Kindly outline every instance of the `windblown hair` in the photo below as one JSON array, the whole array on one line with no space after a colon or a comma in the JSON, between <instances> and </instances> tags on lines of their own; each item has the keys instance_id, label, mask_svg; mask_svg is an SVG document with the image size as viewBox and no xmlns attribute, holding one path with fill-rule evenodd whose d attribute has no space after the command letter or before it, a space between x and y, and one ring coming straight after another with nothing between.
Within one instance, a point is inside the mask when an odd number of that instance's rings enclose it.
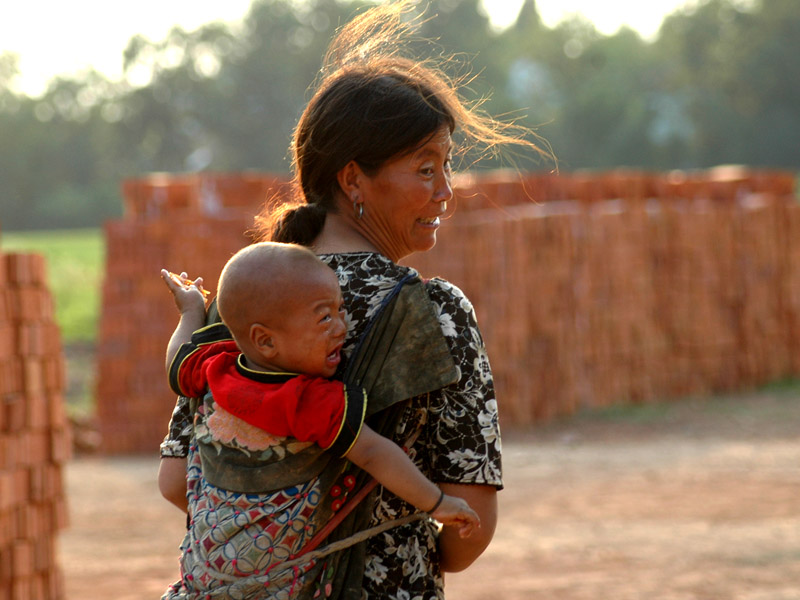
<instances>
[{"instance_id":1,"label":"windblown hair","mask_svg":"<svg viewBox=\"0 0 800 600\"><path fill-rule=\"evenodd\" d=\"M400 0L371 8L340 29L328 49L313 96L297 124L292 145L294 182L292 198L266 204L256 221L256 237L309 246L322 230L327 213L336 211L336 199L340 189L336 174L353 160L369 175L374 174L389 160L414 151L445 125L452 134L457 128L467 143L457 148L461 152L476 146L492 153L507 145L518 145L545 157L550 154L526 138L533 132L515 125L498 121L480 111L480 102L470 106L459 95L460 82L452 81L433 59L417 60L402 55L421 21L419 16L409 18L416 4L413 0Z\"/></svg>"}]
</instances>

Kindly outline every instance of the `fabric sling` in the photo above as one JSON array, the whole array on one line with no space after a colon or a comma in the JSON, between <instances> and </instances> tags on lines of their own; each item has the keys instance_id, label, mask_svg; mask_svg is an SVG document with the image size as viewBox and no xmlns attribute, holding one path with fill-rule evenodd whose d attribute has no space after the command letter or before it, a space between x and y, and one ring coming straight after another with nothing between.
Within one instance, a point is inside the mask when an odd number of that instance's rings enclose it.
<instances>
[{"instance_id":1,"label":"fabric sling","mask_svg":"<svg viewBox=\"0 0 800 600\"><path fill-rule=\"evenodd\" d=\"M368 326L349 358L343 379L345 383L361 385L368 394L367 423L380 434L391 438L410 398L437 390L456 381L458 373L434 308L426 292L424 282L417 276L410 274L401 280L383 302L381 307ZM343 600L360 599L366 552L366 541L361 541L334 556L338 559L338 567L335 571L332 597ZM373 488L334 531L328 539L328 543L335 543L367 529L371 516L375 489ZM359 490L370 484L371 476L360 470L356 486ZM420 513L415 518L424 518Z\"/></svg>"},{"instance_id":2,"label":"fabric sling","mask_svg":"<svg viewBox=\"0 0 800 600\"><path fill-rule=\"evenodd\" d=\"M234 450L198 443L205 478L216 487L244 493L266 493L318 477L323 489L330 490L346 469L355 477L354 498L339 511L332 510L329 502L319 505L319 523L334 521L335 526L322 528L325 546L315 550L322 541L322 536L312 538L303 549L279 567L297 569L297 564L324 558L325 562L305 570L307 584L311 584L322 567L332 575L330 597L342 600L360 599L366 555L366 538L395 526L425 517L419 513L369 529L376 485L374 480L347 460L313 445L290 459L265 465ZM347 389L363 388L367 396L366 421L377 433L391 438L409 399L440 389L456 381L458 372L423 281L417 275L409 274L398 283L382 302L346 362L343 379ZM313 594L314 585L305 585L291 597L305 600ZM215 304L211 304L208 321L218 320Z\"/></svg>"}]
</instances>

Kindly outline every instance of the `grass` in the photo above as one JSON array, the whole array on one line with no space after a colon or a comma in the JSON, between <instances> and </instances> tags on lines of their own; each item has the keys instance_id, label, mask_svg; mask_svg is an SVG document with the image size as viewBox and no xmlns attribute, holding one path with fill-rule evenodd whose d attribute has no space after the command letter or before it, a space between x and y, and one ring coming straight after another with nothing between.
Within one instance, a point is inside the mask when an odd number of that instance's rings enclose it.
<instances>
[{"instance_id":1,"label":"grass","mask_svg":"<svg viewBox=\"0 0 800 600\"><path fill-rule=\"evenodd\" d=\"M85 229L26 232L7 232L0 234L0 248L1 252L40 253L46 257L48 284L55 302L55 317L60 329L65 353L67 382L65 392L66 406L71 417L90 418L94 411L95 352L100 311L101 289L105 257L105 243L102 229Z\"/></svg>"},{"instance_id":2,"label":"grass","mask_svg":"<svg viewBox=\"0 0 800 600\"><path fill-rule=\"evenodd\" d=\"M4 252L33 252L43 254L47 260L48 280L51 292L55 298L56 319L60 327L64 345L77 343L94 344L97 336L101 285L105 254L103 232L99 229L79 230L69 230L1 233L0 238L0 249Z\"/></svg>"}]
</instances>

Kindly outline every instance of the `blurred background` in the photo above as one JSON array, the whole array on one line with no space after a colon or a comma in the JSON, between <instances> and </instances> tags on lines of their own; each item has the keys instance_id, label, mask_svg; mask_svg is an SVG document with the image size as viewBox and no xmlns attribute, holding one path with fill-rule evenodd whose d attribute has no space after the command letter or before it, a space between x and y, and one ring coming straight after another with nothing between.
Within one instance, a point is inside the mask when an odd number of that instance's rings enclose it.
<instances>
[{"instance_id":1,"label":"blurred background","mask_svg":"<svg viewBox=\"0 0 800 600\"><path fill-rule=\"evenodd\" d=\"M0 217L3 231L100 226L104 219L121 215L120 179L154 171L288 171L287 144L333 30L364 3L335 0L262 0L219 3L169 2L137 4L112 15L85 2L63 15L36 1L3 9L3 47L22 37L47 52L38 62L12 47L0 54L0 180L3 184ZM428 13L440 15L426 23L422 35L436 42L423 50L453 57L453 76L475 75L464 94L471 100L485 99L485 110L534 128L550 143L562 170L624 166L659 170L697 168L729 163L788 168L800 163L800 33L800 7L792 0L733 0L587 3L603 30L582 13L568 12L570 2L534 1L433 0ZM104 39L125 22L149 22L155 38L131 31L126 43L117 36L115 46ZM73 49L87 48L76 59L79 71L54 73L43 81L43 67L58 68ZM38 16L15 18L15 11L45 11L61 36L39 28ZM181 6L188 26L168 27L159 12L174 17ZM518 159L522 169L552 168ZM214 20L216 9L223 20L196 23L199 14ZM626 24L626 17L641 26L641 32ZM498 166L489 159L481 168Z\"/></svg>"},{"instance_id":2,"label":"blurred background","mask_svg":"<svg viewBox=\"0 0 800 600\"><path fill-rule=\"evenodd\" d=\"M240 0L224 3L181 0L141 2L111 14L103 4L85 0L55 7L36 2L4 7L0 30L0 245L5 251L28 250L45 254L69 369L66 395L71 416L90 416L93 410L94 363L106 247L102 225L123 215L122 181L152 173L289 173L288 142L334 30L364 7L365 2L334 0ZM662 173L731 164L795 171L800 161L800 8L794 0L682 0L589 2L585 0L434 0L421 4L434 17L424 24L420 52L445 57L452 76L470 79L462 93L490 113L531 127L551 145L561 172L602 171L622 167ZM552 172L554 165L517 155L512 166L487 156L478 166L468 154L460 169L515 166L524 171Z\"/></svg>"},{"instance_id":3,"label":"blurred background","mask_svg":"<svg viewBox=\"0 0 800 600\"><path fill-rule=\"evenodd\" d=\"M517 501L519 518L505 523L478 577L452 578L460 599L496 593L497 568L517 565L508 599L559 597L797 599L800 549L796 435L800 364L800 216L795 185L800 153L800 5L792 0L430 0L419 50L445 58L450 75L470 81L462 93L489 113L531 127L552 147L565 186L556 199L576 200L578 190L591 192L585 201L530 206L530 190L555 190L553 163L516 155L508 162L465 155L459 170L480 169L476 191L495 201L488 224L480 203L461 207L429 259L469 293L489 336L506 415L512 421L556 420L535 430L538 444L508 436L508 490L504 510ZM235 250L251 214L224 221L204 213L206 195L289 175L288 142L334 30L368 4L344 0L142 0L129 6L84 0L64 3L33 1L0 5L0 566L0 599L11 589L14 598L99 597L103 582L119 598L153 598L173 576L182 516L161 501L155 488L156 448L172 406L146 385L161 389L162 349L174 315L155 274L167 256L180 267L194 260L223 261L231 249L216 242L224 225ZM101 460L96 405L105 412L106 448L131 449L140 439L124 438L134 424L147 430L145 457ZM67 526L67 497L74 521L64 544L65 587L52 534ZM503 179L499 167L518 167L530 187L517 194L521 178ZM554 418L598 405L606 410L564 422ZM577 530L567 541L546 528L560 526L559 518ZM756 396L718 398L768 383ZM192 242L182 249L170 246L175 229ZM697 195L677 191L696 172ZM571 596L557 574L574 571ZM529 499L551 490L532 516ZM580 579L606 567L607 579ZM665 553L653 547L657 538L673 545ZM649 554L658 555L651 570L640 568ZM624 593L632 572L641 586ZM145 418L158 405L157 428ZM146 356L158 364L142 375ZM666 397L682 397L683 403L657 403ZM164 199L176 192L174 214ZM655 533L628 525L659 525ZM599 535L629 535L622 543ZM586 470L575 467L582 448ZM688 533L694 554L680 540Z\"/></svg>"}]
</instances>

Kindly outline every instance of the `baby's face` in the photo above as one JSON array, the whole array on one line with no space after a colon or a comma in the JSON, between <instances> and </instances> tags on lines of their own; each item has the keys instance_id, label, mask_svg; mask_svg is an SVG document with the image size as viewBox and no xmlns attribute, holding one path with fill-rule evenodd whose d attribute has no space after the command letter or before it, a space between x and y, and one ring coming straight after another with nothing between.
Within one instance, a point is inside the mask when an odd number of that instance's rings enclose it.
<instances>
[{"instance_id":1,"label":"baby's face","mask_svg":"<svg viewBox=\"0 0 800 600\"><path fill-rule=\"evenodd\" d=\"M285 317L281 319L281 327L275 331L274 340L278 353L272 361L274 367L286 372L301 373L313 376L332 377L341 361L341 351L346 333L342 296L336 275L329 267L323 265L292 287Z\"/></svg>"}]
</instances>

